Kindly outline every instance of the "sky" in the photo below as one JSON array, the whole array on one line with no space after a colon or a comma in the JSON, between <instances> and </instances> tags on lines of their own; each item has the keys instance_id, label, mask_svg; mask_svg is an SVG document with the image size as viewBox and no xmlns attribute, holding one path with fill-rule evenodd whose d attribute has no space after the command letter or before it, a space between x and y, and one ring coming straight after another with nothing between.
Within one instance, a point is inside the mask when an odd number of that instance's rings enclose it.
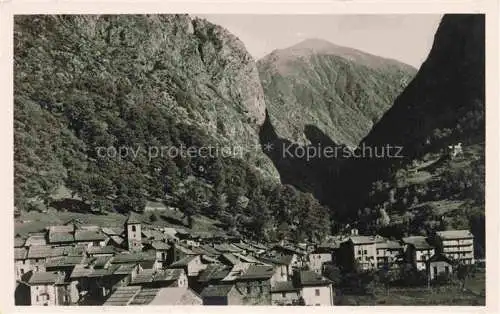
<instances>
[{"instance_id":1,"label":"sky","mask_svg":"<svg viewBox=\"0 0 500 314\"><path fill-rule=\"evenodd\" d=\"M324 39L338 45L354 48L383 57L397 60L418 68L426 58L432 46L434 35L442 16L435 14L420 14L364 15L232 15L197 15L222 26L241 39L249 52L255 59L259 59L275 50L289 47L305 39L312 38Z\"/></svg>"}]
</instances>

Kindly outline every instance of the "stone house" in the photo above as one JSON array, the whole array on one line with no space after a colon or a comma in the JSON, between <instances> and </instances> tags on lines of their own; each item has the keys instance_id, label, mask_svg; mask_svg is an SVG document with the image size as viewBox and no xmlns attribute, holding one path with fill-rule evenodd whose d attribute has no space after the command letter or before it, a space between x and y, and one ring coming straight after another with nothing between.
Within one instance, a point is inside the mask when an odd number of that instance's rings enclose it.
<instances>
[{"instance_id":1,"label":"stone house","mask_svg":"<svg viewBox=\"0 0 500 314\"><path fill-rule=\"evenodd\" d=\"M426 262L427 266L427 272L430 280L436 280L440 274L445 274L449 275L453 274L453 262L449 258L442 254L438 254L440 253L434 255Z\"/></svg>"},{"instance_id":2,"label":"stone house","mask_svg":"<svg viewBox=\"0 0 500 314\"><path fill-rule=\"evenodd\" d=\"M428 259L435 254L435 247L431 246L426 237L420 236L403 237L402 241L404 248L404 253L406 261L413 265L417 270L422 271L426 269L426 263Z\"/></svg>"}]
</instances>

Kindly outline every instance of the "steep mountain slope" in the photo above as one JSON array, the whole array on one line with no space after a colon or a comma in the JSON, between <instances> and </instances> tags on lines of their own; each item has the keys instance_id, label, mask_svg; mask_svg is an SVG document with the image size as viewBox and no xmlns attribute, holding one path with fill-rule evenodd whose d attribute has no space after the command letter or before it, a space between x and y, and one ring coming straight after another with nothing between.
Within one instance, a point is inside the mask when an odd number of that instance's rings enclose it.
<instances>
[{"instance_id":1,"label":"steep mountain slope","mask_svg":"<svg viewBox=\"0 0 500 314\"><path fill-rule=\"evenodd\" d=\"M279 184L277 171L260 148L258 132L265 119L265 103L255 63L240 41L223 28L202 20L183 15L104 15L100 16L17 16L15 20L14 48L15 194L15 204L19 210L43 210L48 207L83 212L94 210L104 215L111 211L125 212L143 210L147 200L159 201L180 209L190 228L195 215L210 216L228 231L245 232L254 237L277 237L276 227L284 223L291 227L282 229L280 236L315 237L328 231L329 220L320 221L329 213L312 196ZM292 219L299 215L308 215L298 223ZM61 198L56 191L69 191Z\"/></svg>"},{"instance_id":2,"label":"steep mountain slope","mask_svg":"<svg viewBox=\"0 0 500 314\"><path fill-rule=\"evenodd\" d=\"M471 228L479 241L479 247L484 247L484 196L485 86L485 50L484 15L452 15L444 16L437 30L433 46L427 59L413 80L362 142L363 147L383 147L388 144L394 147L401 147L400 158L375 158L353 159L346 162L335 182L341 182L332 194L332 203L338 204L338 217L352 217L366 227L374 225L381 209L391 215L406 217L404 226L399 225L399 231L424 232L452 227L457 228ZM463 152L454 157L449 146L461 145Z\"/></svg>"},{"instance_id":3,"label":"steep mountain slope","mask_svg":"<svg viewBox=\"0 0 500 314\"><path fill-rule=\"evenodd\" d=\"M318 128L335 143L355 147L391 105L396 97L415 73L415 69L399 62L382 58L353 49L339 46L320 39L309 39L288 48L275 51L257 62L271 124L275 127L277 135L297 143L304 144L310 141L303 130L309 125Z\"/></svg>"}]
</instances>

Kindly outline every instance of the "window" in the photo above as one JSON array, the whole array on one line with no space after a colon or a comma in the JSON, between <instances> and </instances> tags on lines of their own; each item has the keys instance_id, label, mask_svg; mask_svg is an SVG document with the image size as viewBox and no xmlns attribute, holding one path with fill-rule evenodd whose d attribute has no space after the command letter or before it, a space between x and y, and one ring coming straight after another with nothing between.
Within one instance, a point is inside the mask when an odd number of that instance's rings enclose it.
<instances>
[{"instance_id":1,"label":"window","mask_svg":"<svg viewBox=\"0 0 500 314\"><path fill-rule=\"evenodd\" d=\"M315 296L320 296L320 289L315 289Z\"/></svg>"},{"instance_id":2,"label":"window","mask_svg":"<svg viewBox=\"0 0 500 314\"><path fill-rule=\"evenodd\" d=\"M252 293L251 292L251 287L249 284L246 288L247 295L248 294Z\"/></svg>"},{"instance_id":3,"label":"window","mask_svg":"<svg viewBox=\"0 0 500 314\"><path fill-rule=\"evenodd\" d=\"M39 266L35 266L35 272L39 272Z\"/></svg>"},{"instance_id":4,"label":"window","mask_svg":"<svg viewBox=\"0 0 500 314\"><path fill-rule=\"evenodd\" d=\"M364 254L366 255L367 254L367 250L364 250Z\"/></svg>"},{"instance_id":5,"label":"window","mask_svg":"<svg viewBox=\"0 0 500 314\"><path fill-rule=\"evenodd\" d=\"M445 268L445 273L448 274L449 272L449 268L447 265Z\"/></svg>"},{"instance_id":6,"label":"window","mask_svg":"<svg viewBox=\"0 0 500 314\"><path fill-rule=\"evenodd\" d=\"M259 288L260 293L263 294L264 292L264 288L262 284Z\"/></svg>"},{"instance_id":7,"label":"window","mask_svg":"<svg viewBox=\"0 0 500 314\"><path fill-rule=\"evenodd\" d=\"M369 257L367 256L365 256L365 260L368 261L369 259Z\"/></svg>"},{"instance_id":8,"label":"window","mask_svg":"<svg viewBox=\"0 0 500 314\"><path fill-rule=\"evenodd\" d=\"M37 294L36 299L36 301L39 302L39 296Z\"/></svg>"},{"instance_id":9,"label":"window","mask_svg":"<svg viewBox=\"0 0 500 314\"><path fill-rule=\"evenodd\" d=\"M132 224L131 229L134 233L136 231L136 227L137 226L133 225Z\"/></svg>"},{"instance_id":10,"label":"window","mask_svg":"<svg viewBox=\"0 0 500 314\"><path fill-rule=\"evenodd\" d=\"M362 253L362 251L360 250L358 250L358 255L361 255Z\"/></svg>"},{"instance_id":11,"label":"window","mask_svg":"<svg viewBox=\"0 0 500 314\"><path fill-rule=\"evenodd\" d=\"M282 292L282 297L285 298L286 296L286 292Z\"/></svg>"},{"instance_id":12,"label":"window","mask_svg":"<svg viewBox=\"0 0 500 314\"><path fill-rule=\"evenodd\" d=\"M50 300L50 296L48 293L46 296L46 301L49 301Z\"/></svg>"}]
</instances>

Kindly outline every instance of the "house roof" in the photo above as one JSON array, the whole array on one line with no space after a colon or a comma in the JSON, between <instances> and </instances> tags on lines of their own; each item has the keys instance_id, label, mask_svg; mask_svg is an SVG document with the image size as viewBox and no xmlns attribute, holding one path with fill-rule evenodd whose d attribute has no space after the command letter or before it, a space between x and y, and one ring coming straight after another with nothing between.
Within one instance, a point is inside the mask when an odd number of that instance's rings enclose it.
<instances>
[{"instance_id":1,"label":"house roof","mask_svg":"<svg viewBox=\"0 0 500 314\"><path fill-rule=\"evenodd\" d=\"M140 291L136 294L130 302L129 305L147 305L151 303L154 299L160 290L160 288L149 288L142 287Z\"/></svg>"},{"instance_id":2,"label":"house roof","mask_svg":"<svg viewBox=\"0 0 500 314\"><path fill-rule=\"evenodd\" d=\"M192 250L185 247L181 245L175 245L175 249L179 250L180 251L185 254L190 255L196 255L196 253L192 251Z\"/></svg>"},{"instance_id":3,"label":"house roof","mask_svg":"<svg viewBox=\"0 0 500 314\"><path fill-rule=\"evenodd\" d=\"M61 256L63 257L58 257L48 258L46 262L46 267L69 267L84 263L86 259L82 256Z\"/></svg>"},{"instance_id":4,"label":"house roof","mask_svg":"<svg viewBox=\"0 0 500 314\"><path fill-rule=\"evenodd\" d=\"M227 276L230 273L231 269L225 265L223 265L209 264L200 274L198 278L199 283L200 282L207 282L213 280L221 280Z\"/></svg>"},{"instance_id":5,"label":"house roof","mask_svg":"<svg viewBox=\"0 0 500 314\"><path fill-rule=\"evenodd\" d=\"M25 246L39 245L41 245L37 243L43 243L44 246L46 243L45 235L41 234L36 234L38 235L30 235L27 239L25 243Z\"/></svg>"},{"instance_id":6,"label":"house roof","mask_svg":"<svg viewBox=\"0 0 500 314\"><path fill-rule=\"evenodd\" d=\"M77 230L75 233L75 241L102 241L106 239L106 236L102 233L98 231L90 230Z\"/></svg>"},{"instance_id":7,"label":"house roof","mask_svg":"<svg viewBox=\"0 0 500 314\"><path fill-rule=\"evenodd\" d=\"M156 258L154 253L152 254L149 252L142 252L134 253L122 252L124 253L119 253L114 256L112 260L112 263L126 263L139 262L149 260L153 260L153 262Z\"/></svg>"},{"instance_id":8,"label":"house roof","mask_svg":"<svg viewBox=\"0 0 500 314\"><path fill-rule=\"evenodd\" d=\"M472 238L474 237L472 233L468 230L449 230L447 231L439 231L435 233L441 238L444 239L465 239Z\"/></svg>"},{"instance_id":9,"label":"house roof","mask_svg":"<svg viewBox=\"0 0 500 314\"><path fill-rule=\"evenodd\" d=\"M48 237L49 243L69 243L74 242L74 237L72 233L68 232L54 232L50 231Z\"/></svg>"},{"instance_id":10,"label":"house roof","mask_svg":"<svg viewBox=\"0 0 500 314\"><path fill-rule=\"evenodd\" d=\"M407 244L412 245L418 250L425 250L434 248L428 243L426 237L420 236L412 236L410 237L406 237L402 239L403 243Z\"/></svg>"},{"instance_id":11,"label":"house roof","mask_svg":"<svg viewBox=\"0 0 500 314\"><path fill-rule=\"evenodd\" d=\"M277 281L279 282L275 282L271 289L271 292L275 293L282 292L291 292L300 290L300 289L294 286L292 281Z\"/></svg>"},{"instance_id":12,"label":"house roof","mask_svg":"<svg viewBox=\"0 0 500 314\"><path fill-rule=\"evenodd\" d=\"M355 244L366 244L379 243L385 241L382 237L376 236L369 236L358 235L354 236L351 236L349 239Z\"/></svg>"},{"instance_id":13,"label":"house roof","mask_svg":"<svg viewBox=\"0 0 500 314\"><path fill-rule=\"evenodd\" d=\"M201 293L202 298L203 297L220 297L227 296L230 292L233 289L234 285L216 285L212 286L209 286L203 289Z\"/></svg>"},{"instance_id":14,"label":"house roof","mask_svg":"<svg viewBox=\"0 0 500 314\"><path fill-rule=\"evenodd\" d=\"M60 232L65 233L69 233L73 232L75 228L74 224L70 224L68 225L61 225L51 226L47 229L49 229L49 232L59 233Z\"/></svg>"},{"instance_id":15,"label":"house roof","mask_svg":"<svg viewBox=\"0 0 500 314\"><path fill-rule=\"evenodd\" d=\"M94 267L98 268L102 268L106 266L112 259L112 256L101 256L94 258L92 264L93 262Z\"/></svg>"},{"instance_id":16,"label":"house roof","mask_svg":"<svg viewBox=\"0 0 500 314\"><path fill-rule=\"evenodd\" d=\"M27 258L27 254L28 252L27 248L20 248L16 247L15 249L14 247L14 259L17 260L22 260Z\"/></svg>"},{"instance_id":17,"label":"house roof","mask_svg":"<svg viewBox=\"0 0 500 314\"><path fill-rule=\"evenodd\" d=\"M109 236L114 235L120 236L121 235L124 233L124 228L110 227L104 227L101 229L103 233Z\"/></svg>"},{"instance_id":18,"label":"house roof","mask_svg":"<svg viewBox=\"0 0 500 314\"><path fill-rule=\"evenodd\" d=\"M300 285L303 286L308 286L327 285L332 283L332 282L326 278L312 271L300 271L299 274Z\"/></svg>"},{"instance_id":19,"label":"house roof","mask_svg":"<svg viewBox=\"0 0 500 314\"><path fill-rule=\"evenodd\" d=\"M388 241L376 243L376 248L378 249L382 249L397 250L402 248L402 246L399 242L390 240L386 240Z\"/></svg>"},{"instance_id":20,"label":"house roof","mask_svg":"<svg viewBox=\"0 0 500 314\"><path fill-rule=\"evenodd\" d=\"M203 245L199 247L201 248L205 251L210 255L214 255L214 256L222 254L221 253L221 252L210 246L206 244Z\"/></svg>"},{"instance_id":21,"label":"house roof","mask_svg":"<svg viewBox=\"0 0 500 314\"><path fill-rule=\"evenodd\" d=\"M189 255L171 264L169 267L183 267L187 266L190 262L196 258L198 256L193 255Z\"/></svg>"},{"instance_id":22,"label":"house roof","mask_svg":"<svg viewBox=\"0 0 500 314\"><path fill-rule=\"evenodd\" d=\"M156 250L168 250L170 247L170 245L162 241L153 241L151 244L152 248Z\"/></svg>"},{"instance_id":23,"label":"house roof","mask_svg":"<svg viewBox=\"0 0 500 314\"><path fill-rule=\"evenodd\" d=\"M140 284L149 283L153 281L153 276L155 272L155 270L153 269L145 269L136 274L136 275L131 282L132 285Z\"/></svg>"},{"instance_id":24,"label":"house roof","mask_svg":"<svg viewBox=\"0 0 500 314\"><path fill-rule=\"evenodd\" d=\"M293 256L291 255L268 255L260 257L260 260L267 262L268 262L279 265L290 265L293 259Z\"/></svg>"},{"instance_id":25,"label":"house roof","mask_svg":"<svg viewBox=\"0 0 500 314\"><path fill-rule=\"evenodd\" d=\"M116 244L121 245L125 240L121 236L115 235L111 235L110 237L112 241L114 241Z\"/></svg>"},{"instance_id":26,"label":"house roof","mask_svg":"<svg viewBox=\"0 0 500 314\"><path fill-rule=\"evenodd\" d=\"M24 246L26 241L24 238L19 237L15 237L14 240L14 247L19 248Z\"/></svg>"},{"instance_id":27,"label":"house roof","mask_svg":"<svg viewBox=\"0 0 500 314\"><path fill-rule=\"evenodd\" d=\"M232 265L236 265L242 262L234 255L229 253L224 253L220 258L224 261Z\"/></svg>"},{"instance_id":28,"label":"house roof","mask_svg":"<svg viewBox=\"0 0 500 314\"><path fill-rule=\"evenodd\" d=\"M103 247L98 246L94 246L90 247L87 249L87 253L91 255L94 254L111 254L116 253L116 248L112 246L108 245Z\"/></svg>"},{"instance_id":29,"label":"house roof","mask_svg":"<svg viewBox=\"0 0 500 314\"><path fill-rule=\"evenodd\" d=\"M33 272L27 283L30 285L53 284L59 284L64 283L64 275L58 272Z\"/></svg>"},{"instance_id":30,"label":"house roof","mask_svg":"<svg viewBox=\"0 0 500 314\"><path fill-rule=\"evenodd\" d=\"M164 269L156 272L153 278L153 281L170 281L177 280L184 274L184 270L182 269Z\"/></svg>"},{"instance_id":31,"label":"house roof","mask_svg":"<svg viewBox=\"0 0 500 314\"><path fill-rule=\"evenodd\" d=\"M140 216L136 213L132 211L129 214L128 218L126 220L126 224L141 224L142 222L142 220Z\"/></svg>"},{"instance_id":32,"label":"house roof","mask_svg":"<svg viewBox=\"0 0 500 314\"><path fill-rule=\"evenodd\" d=\"M115 290L104 303L103 305L106 306L124 306L129 304L132 300L136 294L138 294L142 287L138 286L126 286L124 287L120 287Z\"/></svg>"},{"instance_id":33,"label":"house roof","mask_svg":"<svg viewBox=\"0 0 500 314\"><path fill-rule=\"evenodd\" d=\"M453 261L444 255L439 253L434 255L428 259L427 263L438 262L445 262L451 265L453 265Z\"/></svg>"},{"instance_id":34,"label":"house roof","mask_svg":"<svg viewBox=\"0 0 500 314\"><path fill-rule=\"evenodd\" d=\"M229 252L227 253L241 252L241 249L229 244L221 243L223 244L216 244L214 245L214 249L221 252Z\"/></svg>"},{"instance_id":35,"label":"house roof","mask_svg":"<svg viewBox=\"0 0 500 314\"><path fill-rule=\"evenodd\" d=\"M121 275L125 275L129 274L134 270L137 265L138 264L132 263L128 263L130 264L125 263L123 264L119 264L117 269L115 270L114 274Z\"/></svg>"},{"instance_id":36,"label":"house roof","mask_svg":"<svg viewBox=\"0 0 500 314\"><path fill-rule=\"evenodd\" d=\"M75 265L72 272L71 273L70 278L82 278L86 277L93 272L93 269L89 268L88 268L84 265Z\"/></svg>"},{"instance_id":37,"label":"house roof","mask_svg":"<svg viewBox=\"0 0 500 314\"><path fill-rule=\"evenodd\" d=\"M118 268L120 266L116 265L111 265L111 266L107 268L93 269L93 271L86 276L88 277L101 277L113 275Z\"/></svg>"},{"instance_id":38,"label":"house roof","mask_svg":"<svg viewBox=\"0 0 500 314\"><path fill-rule=\"evenodd\" d=\"M64 247L64 249L63 254L66 256L83 256L83 255L85 251L85 247L77 246L75 247Z\"/></svg>"},{"instance_id":39,"label":"house roof","mask_svg":"<svg viewBox=\"0 0 500 314\"><path fill-rule=\"evenodd\" d=\"M30 259L43 258L59 256L63 256L64 254L64 248L62 247L51 248L50 246L42 245L38 245L34 246L30 246L28 253L28 258Z\"/></svg>"},{"instance_id":40,"label":"house roof","mask_svg":"<svg viewBox=\"0 0 500 314\"><path fill-rule=\"evenodd\" d=\"M233 255L240 260L244 262L258 264L263 264L263 262L253 257L254 256L240 254L238 253L234 253Z\"/></svg>"},{"instance_id":41,"label":"house roof","mask_svg":"<svg viewBox=\"0 0 500 314\"><path fill-rule=\"evenodd\" d=\"M245 243L234 243L233 245L243 250L245 250L249 252L257 252L258 250L250 245Z\"/></svg>"},{"instance_id":42,"label":"house roof","mask_svg":"<svg viewBox=\"0 0 500 314\"><path fill-rule=\"evenodd\" d=\"M250 265L247 269L240 277L240 278L244 280L253 279L267 279L271 278L274 274L274 269L272 266L260 265Z\"/></svg>"}]
</instances>

